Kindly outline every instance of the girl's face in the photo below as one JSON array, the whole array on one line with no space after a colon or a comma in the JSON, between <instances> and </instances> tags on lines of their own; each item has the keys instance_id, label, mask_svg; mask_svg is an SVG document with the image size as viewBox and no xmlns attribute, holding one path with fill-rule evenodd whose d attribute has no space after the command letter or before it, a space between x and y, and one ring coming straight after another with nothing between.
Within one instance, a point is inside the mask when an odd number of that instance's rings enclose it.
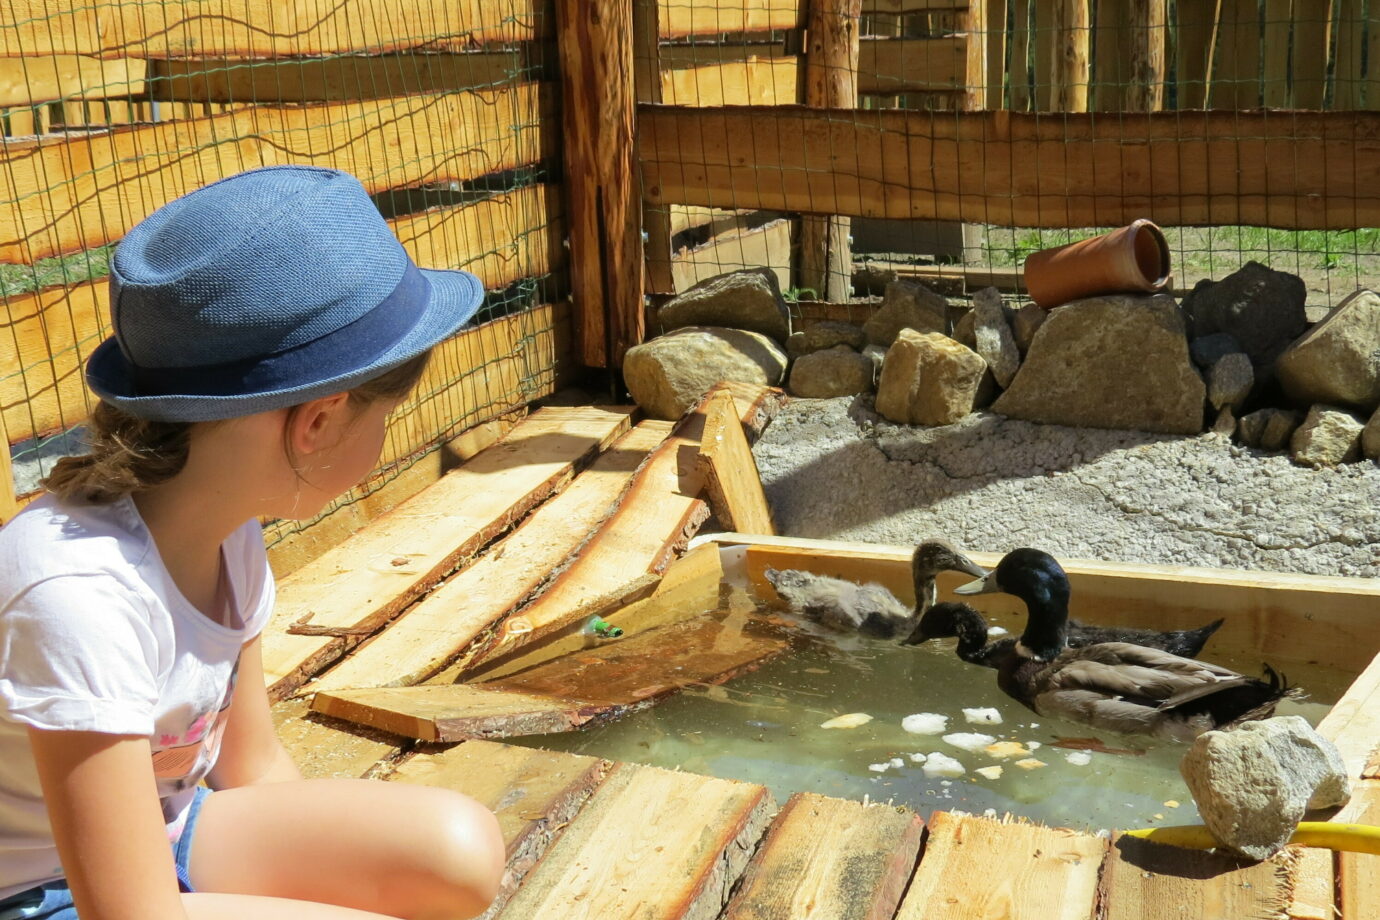
<instances>
[{"instance_id":1,"label":"girl's face","mask_svg":"<svg viewBox=\"0 0 1380 920\"><path fill-rule=\"evenodd\" d=\"M403 401L399 399L381 399L359 408L351 404L339 424L338 437L327 446L313 454L300 471L301 491L292 517L302 519L314 516L333 500L356 485L373 470L378 461L386 434L388 415Z\"/></svg>"}]
</instances>

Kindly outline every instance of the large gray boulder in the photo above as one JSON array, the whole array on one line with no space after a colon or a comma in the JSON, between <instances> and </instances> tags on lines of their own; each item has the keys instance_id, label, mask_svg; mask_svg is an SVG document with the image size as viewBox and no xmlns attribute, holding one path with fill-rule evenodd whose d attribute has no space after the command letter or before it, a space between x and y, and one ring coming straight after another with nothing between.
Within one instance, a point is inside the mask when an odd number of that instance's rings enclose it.
<instances>
[{"instance_id":1,"label":"large gray boulder","mask_svg":"<svg viewBox=\"0 0 1380 920\"><path fill-rule=\"evenodd\" d=\"M1351 407L1368 413L1380 406L1380 296L1368 290L1361 290L1353 294L1335 308L1320 322L1291 344L1278 360L1276 370L1280 383L1290 397L1304 404L1323 403Z\"/></svg>"},{"instance_id":2,"label":"large gray boulder","mask_svg":"<svg viewBox=\"0 0 1380 920\"><path fill-rule=\"evenodd\" d=\"M1284 716L1261 721L1247 722L1229 731L1210 731L1197 738L1179 767L1207 827L1219 842L1253 859L1265 860L1284 847L1307 810L1334 807L1350 799L1350 786L1342 758L1335 745L1321 736L1301 716Z\"/></svg>"},{"instance_id":3,"label":"large gray boulder","mask_svg":"<svg viewBox=\"0 0 1380 920\"><path fill-rule=\"evenodd\" d=\"M846 345L856 351L860 351L868 344L866 334L860 326L848 323L832 321L823 321L814 324L803 330L792 333L786 342L786 349L789 357L793 359L840 345Z\"/></svg>"},{"instance_id":4,"label":"large gray boulder","mask_svg":"<svg viewBox=\"0 0 1380 920\"><path fill-rule=\"evenodd\" d=\"M901 330L907 328L922 332L948 333L948 305L946 299L922 284L905 280L895 280L887 285L882 304L864 326L869 343L890 347Z\"/></svg>"},{"instance_id":5,"label":"large gray boulder","mask_svg":"<svg viewBox=\"0 0 1380 920\"><path fill-rule=\"evenodd\" d=\"M725 327L755 331L783 344L790 335L790 317L775 274L771 269L762 268L735 271L707 279L675 297L660 308L657 317L663 333L690 326Z\"/></svg>"},{"instance_id":6,"label":"large gray boulder","mask_svg":"<svg viewBox=\"0 0 1380 920\"><path fill-rule=\"evenodd\" d=\"M1009 386L1019 369L1021 357L1016 341L1008 323L1000 294L995 288L990 287L975 293L973 300L975 350L987 363L998 385L1004 389Z\"/></svg>"},{"instance_id":7,"label":"large gray boulder","mask_svg":"<svg viewBox=\"0 0 1380 920\"><path fill-rule=\"evenodd\" d=\"M1203 427L1205 384L1190 362L1182 318L1171 296L1110 295L1074 301L1053 311L1036 334L1022 366L1010 386L994 403L993 410L1008 417L1037 422L1110 429L1128 429L1175 434L1197 434Z\"/></svg>"},{"instance_id":8,"label":"large gray boulder","mask_svg":"<svg viewBox=\"0 0 1380 920\"><path fill-rule=\"evenodd\" d=\"M1219 282L1201 281L1183 301L1183 310L1188 318L1191 337L1196 338L1220 332L1233 336L1258 369L1268 369L1285 347L1305 329L1307 322L1305 311L1306 288L1302 280L1294 275L1273 270L1253 261Z\"/></svg>"},{"instance_id":9,"label":"large gray boulder","mask_svg":"<svg viewBox=\"0 0 1380 920\"><path fill-rule=\"evenodd\" d=\"M875 375L873 358L858 353L846 345L839 345L829 349L813 352L796 359L792 365L789 378L789 390L793 395L808 398L828 398L872 392Z\"/></svg>"},{"instance_id":10,"label":"large gray boulder","mask_svg":"<svg viewBox=\"0 0 1380 920\"><path fill-rule=\"evenodd\" d=\"M1249 395L1254 383L1254 372L1249 356L1241 352L1237 352L1224 355L1212 365L1208 375L1208 393L1209 401L1214 408L1220 409L1224 407L1239 408Z\"/></svg>"},{"instance_id":11,"label":"large gray boulder","mask_svg":"<svg viewBox=\"0 0 1380 920\"><path fill-rule=\"evenodd\" d=\"M1291 438L1291 450L1294 461L1302 465L1317 467L1334 466L1360 458L1361 439L1365 423L1348 412L1332 406L1316 405L1311 407L1305 420L1294 432Z\"/></svg>"},{"instance_id":12,"label":"large gray boulder","mask_svg":"<svg viewBox=\"0 0 1380 920\"><path fill-rule=\"evenodd\" d=\"M769 337L751 331L718 327L686 327L628 349L623 366L625 383L633 399L650 418L675 420L691 407L705 391L723 380L773 386L781 382L787 366L787 357Z\"/></svg>"},{"instance_id":13,"label":"large gray boulder","mask_svg":"<svg viewBox=\"0 0 1380 920\"><path fill-rule=\"evenodd\" d=\"M980 403L987 372L986 362L975 352L939 332L921 333L911 329L902 329L888 352L884 362L876 400L876 411L893 422L929 426L950 424L964 418Z\"/></svg>"}]
</instances>

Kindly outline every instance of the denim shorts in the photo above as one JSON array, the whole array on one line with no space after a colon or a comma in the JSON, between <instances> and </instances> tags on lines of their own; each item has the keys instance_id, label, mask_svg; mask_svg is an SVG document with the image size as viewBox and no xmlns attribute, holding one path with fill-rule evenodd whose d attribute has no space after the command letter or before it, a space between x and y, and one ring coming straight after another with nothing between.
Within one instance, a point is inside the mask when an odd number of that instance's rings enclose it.
<instances>
[{"instance_id":1,"label":"denim shorts","mask_svg":"<svg viewBox=\"0 0 1380 920\"><path fill-rule=\"evenodd\" d=\"M60 879L0 900L0 920L79 920L67 881ZM193 834L203 802L211 791L205 787L198 787L189 808L182 833L173 846L176 871L181 891L192 892L188 871Z\"/></svg>"}]
</instances>

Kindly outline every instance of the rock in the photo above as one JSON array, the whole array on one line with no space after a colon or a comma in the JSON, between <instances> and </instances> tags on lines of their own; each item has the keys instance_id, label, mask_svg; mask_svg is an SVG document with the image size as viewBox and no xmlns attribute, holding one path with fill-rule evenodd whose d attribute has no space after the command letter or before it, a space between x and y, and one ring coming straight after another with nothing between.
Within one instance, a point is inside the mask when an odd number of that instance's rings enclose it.
<instances>
[{"instance_id":1,"label":"rock","mask_svg":"<svg viewBox=\"0 0 1380 920\"><path fill-rule=\"evenodd\" d=\"M876 345L868 345L863 349L862 354L867 357L873 362L874 368L874 382L880 378L881 373L887 351L884 347Z\"/></svg>"},{"instance_id":2,"label":"rock","mask_svg":"<svg viewBox=\"0 0 1380 920\"><path fill-rule=\"evenodd\" d=\"M996 400L993 410L1009 417L1044 423L1193 435L1202 430L1206 387L1189 359L1182 318L1171 296L1110 295L1074 301L1053 311L1037 333L1024 362L1009 389Z\"/></svg>"},{"instance_id":3,"label":"rock","mask_svg":"<svg viewBox=\"0 0 1380 920\"><path fill-rule=\"evenodd\" d=\"M876 400L876 411L890 420L901 424L942 425L956 422L970 413L979 399L987 364L978 354L938 332L923 333L910 329L902 329L888 352L883 367Z\"/></svg>"},{"instance_id":4,"label":"rock","mask_svg":"<svg viewBox=\"0 0 1380 920\"><path fill-rule=\"evenodd\" d=\"M1367 459L1380 460L1380 408L1370 418L1363 430L1362 437L1362 453Z\"/></svg>"},{"instance_id":5,"label":"rock","mask_svg":"<svg viewBox=\"0 0 1380 920\"><path fill-rule=\"evenodd\" d=\"M795 360L792 366L789 379L789 389L794 396L809 398L827 398L871 392L875 375L875 367L872 358L858 353L846 345L839 345L832 348L807 354Z\"/></svg>"},{"instance_id":6,"label":"rock","mask_svg":"<svg viewBox=\"0 0 1380 920\"><path fill-rule=\"evenodd\" d=\"M1028 351L1035 334L1046 319L1048 315L1045 310L1032 302L1024 304L1011 315L1011 326L1021 355L1024 356Z\"/></svg>"},{"instance_id":7,"label":"rock","mask_svg":"<svg viewBox=\"0 0 1380 920\"><path fill-rule=\"evenodd\" d=\"M752 331L715 327L686 327L630 348L626 353L623 370L626 385L635 402L653 419L675 420L694 404L706 390L723 380L775 386L783 379L787 363L786 356L769 337Z\"/></svg>"},{"instance_id":8,"label":"rock","mask_svg":"<svg viewBox=\"0 0 1380 920\"><path fill-rule=\"evenodd\" d=\"M1243 444L1269 451L1285 450L1289 445L1294 432L1302 421L1302 416L1298 413L1283 409L1267 408L1250 413L1239 420L1237 428L1237 438Z\"/></svg>"},{"instance_id":9,"label":"rock","mask_svg":"<svg viewBox=\"0 0 1380 920\"><path fill-rule=\"evenodd\" d=\"M899 279L887 284L881 307L864 325L869 343L890 346L901 329L908 328L921 332L933 332L946 333L948 329L948 304L945 298L919 283Z\"/></svg>"},{"instance_id":10,"label":"rock","mask_svg":"<svg viewBox=\"0 0 1380 920\"><path fill-rule=\"evenodd\" d=\"M860 351L868 344L866 334L861 327L848 323L829 321L822 321L811 326L804 330L792 333L786 341L786 349L789 356L795 358L832 348L838 345L846 345L856 351Z\"/></svg>"},{"instance_id":11,"label":"rock","mask_svg":"<svg viewBox=\"0 0 1380 920\"><path fill-rule=\"evenodd\" d=\"M790 317L775 273L767 268L735 271L706 279L664 304L658 312L658 319L663 333L690 326L737 328L757 332L783 344L790 334Z\"/></svg>"},{"instance_id":12,"label":"rock","mask_svg":"<svg viewBox=\"0 0 1380 920\"><path fill-rule=\"evenodd\" d=\"M1213 433L1218 436L1230 438L1238 425L1230 405L1223 405L1220 410L1212 428Z\"/></svg>"},{"instance_id":13,"label":"rock","mask_svg":"<svg viewBox=\"0 0 1380 920\"><path fill-rule=\"evenodd\" d=\"M1015 339L1008 325L1000 295L995 288L990 287L976 293L973 298L974 332L977 352L987 363L998 385L1004 389L1009 386L1020 366L1020 353Z\"/></svg>"},{"instance_id":14,"label":"rock","mask_svg":"<svg viewBox=\"0 0 1380 920\"><path fill-rule=\"evenodd\" d=\"M952 338L971 350L976 350L976 337L975 332L976 314L975 310L968 310L953 326Z\"/></svg>"},{"instance_id":15,"label":"rock","mask_svg":"<svg viewBox=\"0 0 1380 920\"><path fill-rule=\"evenodd\" d=\"M1232 334L1257 368L1268 368L1289 343L1303 331L1307 322L1304 308L1306 289L1302 280L1294 275L1273 270L1253 261L1219 282L1201 281L1184 300L1183 308L1189 322L1192 337L1196 338L1220 332Z\"/></svg>"},{"instance_id":16,"label":"rock","mask_svg":"<svg viewBox=\"0 0 1380 920\"><path fill-rule=\"evenodd\" d=\"M1254 384L1254 372L1249 356L1240 351L1223 355L1212 367L1208 376L1208 395L1210 404L1215 408L1220 409L1224 407L1239 408L1249 395Z\"/></svg>"},{"instance_id":17,"label":"rock","mask_svg":"<svg viewBox=\"0 0 1380 920\"><path fill-rule=\"evenodd\" d=\"M1362 410L1368 414L1380 405L1380 296L1366 289L1353 294L1335 308L1320 322L1290 345L1276 363L1276 372L1286 394L1304 404L1321 403L1345 406Z\"/></svg>"},{"instance_id":18,"label":"rock","mask_svg":"<svg viewBox=\"0 0 1380 920\"><path fill-rule=\"evenodd\" d=\"M864 296L874 296L883 294L886 286L897 279L897 272L893 269L883 268L871 263L855 263L853 280L856 292Z\"/></svg>"},{"instance_id":19,"label":"rock","mask_svg":"<svg viewBox=\"0 0 1380 920\"><path fill-rule=\"evenodd\" d=\"M1264 430L1267 413L1273 410L1261 410L1245 415L1237 421L1236 438L1241 444L1251 447L1259 447L1261 436Z\"/></svg>"},{"instance_id":20,"label":"rock","mask_svg":"<svg viewBox=\"0 0 1380 920\"><path fill-rule=\"evenodd\" d=\"M1222 357L1230 353L1243 352L1241 345L1234 337L1226 333L1213 333L1202 337L1194 338L1190 344L1190 355L1196 366L1205 370L1213 366Z\"/></svg>"},{"instance_id":21,"label":"rock","mask_svg":"<svg viewBox=\"0 0 1380 920\"><path fill-rule=\"evenodd\" d=\"M1294 461L1302 465L1315 466L1333 466L1359 458L1361 437L1365 424L1350 413L1331 406L1315 405L1309 411L1305 420L1294 432L1291 438L1291 450Z\"/></svg>"},{"instance_id":22,"label":"rock","mask_svg":"<svg viewBox=\"0 0 1380 920\"><path fill-rule=\"evenodd\" d=\"M1197 738L1179 766L1206 826L1219 842L1251 858L1263 860L1280 851L1308 810L1344 804L1350 797L1350 785L1340 753L1332 743L1318 734L1301 716L1286 716L1245 723L1229 731L1209 731Z\"/></svg>"}]
</instances>

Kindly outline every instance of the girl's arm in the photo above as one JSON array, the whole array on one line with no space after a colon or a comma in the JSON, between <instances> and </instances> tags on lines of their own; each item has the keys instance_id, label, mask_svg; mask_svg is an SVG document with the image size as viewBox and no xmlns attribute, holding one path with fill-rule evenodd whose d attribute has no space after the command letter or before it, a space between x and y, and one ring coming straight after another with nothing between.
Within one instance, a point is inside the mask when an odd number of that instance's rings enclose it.
<instances>
[{"instance_id":1,"label":"girl's arm","mask_svg":"<svg viewBox=\"0 0 1380 920\"><path fill-rule=\"evenodd\" d=\"M207 783L213 790L261 783L302 780L301 774L282 745L276 733L270 712L263 669L260 637L256 637L242 648L234 697L226 715L227 723L217 761L207 778Z\"/></svg>"},{"instance_id":2,"label":"girl's arm","mask_svg":"<svg viewBox=\"0 0 1380 920\"><path fill-rule=\"evenodd\" d=\"M29 729L28 733L60 859L82 920L185 920L172 855L157 794L147 737L88 732Z\"/></svg>"}]
</instances>

